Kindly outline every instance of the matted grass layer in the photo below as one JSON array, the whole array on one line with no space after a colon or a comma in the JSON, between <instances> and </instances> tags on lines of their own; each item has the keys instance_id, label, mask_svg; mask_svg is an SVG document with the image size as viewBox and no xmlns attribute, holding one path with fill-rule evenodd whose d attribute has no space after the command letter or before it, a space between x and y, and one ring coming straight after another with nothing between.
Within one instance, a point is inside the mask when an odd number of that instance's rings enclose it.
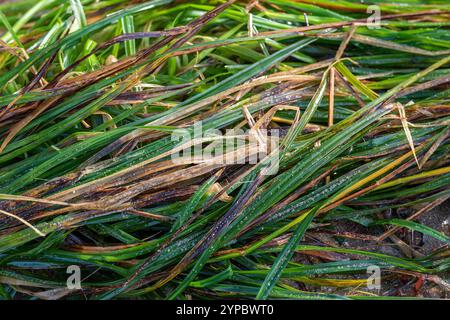
<instances>
[{"instance_id":1,"label":"matted grass layer","mask_svg":"<svg viewBox=\"0 0 450 320\"><path fill-rule=\"evenodd\" d=\"M275 0L227 1L24 0L0 3L0 299L215 299L220 298L281 299L381 299L428 296L444 298L449 289L448 270L450 265L448 224L427 225L423 219L450 197L449 129L450 125L450 63L449 5L444 1L401 0L391 4L380 1ZM179 128L192 132L200 120L204 130L240 128L281 133L279 146L257 164L212 163L199 161L174 162L171 157L183 145L171 137ZM68 267L75 265L81 269L81 290L67 288ZM368 270L381 269L381 289L367 287ZM194 140L199 150L212 150L217 140ZM264 175L264 165L279 160L276 174ZM251 147L243 143L235 152L245 160L251 152ZM378 26L367 22L379 8L382 15ZM423 244L433 238L433 247Z\"/></svg>"}]
</instances>

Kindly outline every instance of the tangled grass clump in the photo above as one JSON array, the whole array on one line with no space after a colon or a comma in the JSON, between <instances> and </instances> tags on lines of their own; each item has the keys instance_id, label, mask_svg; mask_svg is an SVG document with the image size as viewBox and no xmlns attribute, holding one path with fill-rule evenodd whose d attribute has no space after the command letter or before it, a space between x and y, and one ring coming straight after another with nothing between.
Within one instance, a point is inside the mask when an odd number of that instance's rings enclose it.
<instances>
[{"instance_id":1,"label":"tangled grass clump","mask_svg":"<svg viewBox=\"0 0 450 320\"><path fill-rule=\"evenodd\" d=\"M435 208L446 208L450 194L449 130L450 126L450 63L449 5L444 1L400 0L401 5L374 1L280 0L226 1L23 0L0 3L0 299L218 299L222 298L277 299L395 299L402 297L446 297L449 290L449 231ZM194 159L175 163L172 156L187 146L172 138L177 129L191 133L200 121L204 130L246 129L248 134L232 153L244 163L219 163ZM263 131L280 132L279 144L254 164L246 160L257 153L247 140ZM81 289L67 287L67 267L79 266L82 277ZM366 288L368 266L381 269L381 289ZM215 150L214 157L221 157L214 139L191 140L199 151ZM381 16L376 27L367 21L371 4L378 6ZM276 162L277 170L265 175L266 164Z\"/></svg>"}]
</instances>

